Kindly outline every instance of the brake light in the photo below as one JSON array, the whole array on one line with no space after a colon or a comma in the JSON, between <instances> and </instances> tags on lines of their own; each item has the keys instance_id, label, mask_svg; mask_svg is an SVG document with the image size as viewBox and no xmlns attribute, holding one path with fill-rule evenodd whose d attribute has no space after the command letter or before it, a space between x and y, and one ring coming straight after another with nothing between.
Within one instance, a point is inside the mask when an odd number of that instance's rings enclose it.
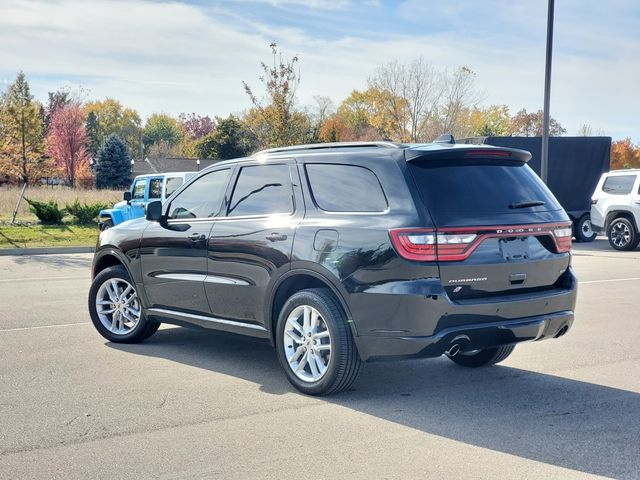
<instances>
[{"instance_id":1,"label":"brake light","mask_svg":"<svg viewBox=\"0 0 640 480\"><path fill-rule=\"evenodd\" d=\"M414 261L459 261L468 258L484 239L495 237L521 237L525 236L552 237L556 253L568 253L571 249L572 230L571 224L563 223L561 224L540 224L508 226L472 227L462 227L438 229L427 228L397 229L391 230L390 234L393 246L402 258Z\"/></svg>"},{"instance_id":2,"label":"brake light","mask_svg":"<svg viewBox=\"0 0 640 480\"><path fill-rule=\"evenodd\" d=\"M571 251L572 241L572 228L569 226L565 226L560 228L555 228L553 231L554 236L556 241L556 245L558 253L565 253Z\"/></svg>"},{"instance_id":3,"label":"brake light","mask_svg":"<svg viewBox=\"0 0 640 480\"><path fill-rule=\"evenodd\" d=\"M456 233L436 232L432 229L398 229L390 231L393 244L400 255L405 259L417 261L433 261L438 260L442 261L461 260L467 257L466 252L471 248L478 236L476 233Z\"/></svg>"},{"instance_id":4,"label":"brake light","mask_svg":"<svg viewBox=\"0 0 640 480\"><path fill-rule=\"evenodd\" d=\"M505 150L481 149L476 150L468 150L464 152L465 156L480 157L511 157L513 152Z\"/></svg>"}]
</instances>

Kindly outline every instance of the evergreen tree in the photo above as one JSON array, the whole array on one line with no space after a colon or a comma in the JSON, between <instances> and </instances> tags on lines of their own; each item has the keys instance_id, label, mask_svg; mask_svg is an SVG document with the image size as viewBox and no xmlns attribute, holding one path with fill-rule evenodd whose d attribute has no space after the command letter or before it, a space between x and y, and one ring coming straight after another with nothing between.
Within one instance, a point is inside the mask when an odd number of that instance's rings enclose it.
<instances>
[{"instance_id":1,"label":"evergreen tree","mask_svg":"<svg viewBox=\"0 0 640 480\"><path fill-rule=\"evenodd\" d=\"M91 158L96 159L98 151L100 147L100 134L98 120L96 115L94 111L90 111L87 116L86 125L86 129L89 141L87 150L91 157Z\"/></svg>"},{"instance_id":2,"label":"evergreen tree","mask_svg":"<svg viewBox=\"0 0 640 480\"><path fill-rule=\"evenodd\" d=\"M225 160L247 156L251 154L258 146L258 141L252 133L239 119L232 115L224 119L217 118L217 125L214 131L208 135L202 138L196 146L196 152L200 158Z\"/></svg>"},{"instance_id":3,"label":"evergreen tree","mask_svg":"<svg viewBox=\"0 0 640 480\"><path fill-rule=\"evenodd\" d=\"M107 139L104 144L99 150L97 156L97 161L95 166L96 184L96 188L117 188L130 185L131 177L131 163L126 144L115 134L111 134Z\"/></svg>"}]
</instances>

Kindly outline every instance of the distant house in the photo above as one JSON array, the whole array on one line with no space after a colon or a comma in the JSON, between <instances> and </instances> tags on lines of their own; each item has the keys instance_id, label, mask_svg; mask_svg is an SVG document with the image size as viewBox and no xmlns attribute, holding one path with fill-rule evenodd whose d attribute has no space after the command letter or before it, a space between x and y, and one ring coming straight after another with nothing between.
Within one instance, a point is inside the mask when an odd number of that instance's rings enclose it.
<instances>
[{"instance_id":1,"label":"distant house","mask_svg":"<svg viewBox=\"0 0 640 480\"><path fill-rule=\"evenodd\" d=\"M171 157L153 157L140 160L135 160L132 169L132 176L134 177L138 175L171 172L181 172L196 171L204 169L216 163L221 160L200 160L200 164L198 169L197 160L189 158Z\"/></svg>"}]
</instances>

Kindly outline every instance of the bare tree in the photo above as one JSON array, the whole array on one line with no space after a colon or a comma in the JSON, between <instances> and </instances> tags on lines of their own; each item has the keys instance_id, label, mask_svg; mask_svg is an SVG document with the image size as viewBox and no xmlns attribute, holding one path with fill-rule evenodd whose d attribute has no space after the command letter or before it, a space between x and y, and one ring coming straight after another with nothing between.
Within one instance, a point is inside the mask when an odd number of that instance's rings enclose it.
<instances>
[{"instance_id":1,"label":"bare tree","mask_svg":"<svg viewBox=\"0 0 640 480\"><path fill-rule=\"evenodd\" d=\"M392 120L393 134L398 140L418 142L421 138L421 127L430 119L435 117L446 87L442 74L422 57L418 57L408 64L404 64L394 61L378 67L373 77L369 79L369 86L388 93L384 98L385 102L386 113Z\"/></svg>"},{"instance_id":2,"label":"bare tree","mask_svg":"<svg viewBox=\"0 0 640 480\"><path fill-rule=\"evenodd\" d=\"M475 86L475 78L476 74L467 66L462 66L451 74L445 75L445 89L441 117L441 124L440 133L451 133L457 136L466 136L468 132L467 118L471 108L477 105L482 100L482 95Z\"/></svg>"}]
</instances>

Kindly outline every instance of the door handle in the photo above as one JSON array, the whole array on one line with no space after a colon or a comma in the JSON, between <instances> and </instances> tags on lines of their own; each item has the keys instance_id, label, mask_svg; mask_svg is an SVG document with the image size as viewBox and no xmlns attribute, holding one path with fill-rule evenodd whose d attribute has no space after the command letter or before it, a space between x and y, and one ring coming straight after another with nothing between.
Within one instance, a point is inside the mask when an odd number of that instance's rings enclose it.
<instances>
[{"instance_id":1,"label":"door handle","mask_svg":"<svg viewBox=\"0 0 640 480\"><path fill-rule=\"evenodd\" d=\"M197 233L193 233L188 236L188 237L190 240L196 242L194 241L204 240L205 235Z\"/></svg>"},{"instance_id":2,"label":"door handle","mask_svg":"<svg viewBox=\"0 0 640 480\"><path fill-rule=\"evenodd\" d=\"M287 239L287 235L274 232L269 235L266 236L266 239L272 242L281 241L283 241Z\"/></svg>"}]
</instances>

